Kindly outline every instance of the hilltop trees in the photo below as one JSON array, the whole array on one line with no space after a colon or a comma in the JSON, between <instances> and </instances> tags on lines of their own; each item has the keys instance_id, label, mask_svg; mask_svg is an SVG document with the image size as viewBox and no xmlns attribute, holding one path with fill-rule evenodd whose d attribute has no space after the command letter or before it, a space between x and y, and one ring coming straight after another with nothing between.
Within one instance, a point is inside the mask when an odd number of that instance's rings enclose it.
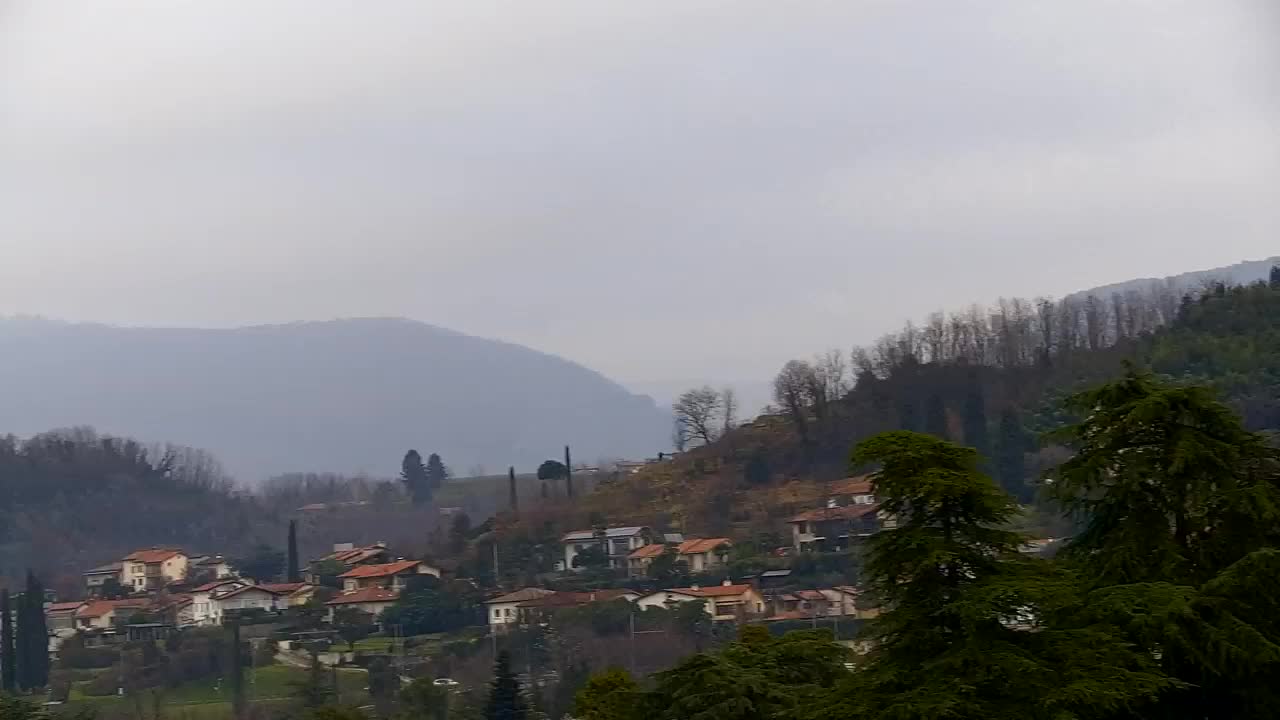
<instances>
[{"instance_id":1,"label":"hilltop trees","mask_svg":"<svg viewBox=\"0 0 1280 720\"><path fill-rule=\"evenodd\" d=\"M440 455L436 453L431 453L428 457L425 468L425 476L428 487L433 492L443 486L450 476L450 471L443 462Z\"/></svg>"},{"instance_id":2,"label":"hilltop trees","mask_svg":"<svg viewBox=\"0 0 1280 720\"><path fill-rule=\"evenodd\" d=\"M418 450L410 449L406 453L402 461L402 466L400 478L414 504L423 504L429 501L431 496L431 487L427 472L427 468Z\"/></svg>"},{"instance_id":3,"label":"hilltop trees","mask_svg":"<svg viewBox=\"0 0 1280 720\"><path fill-rule=\"evenodd\" d=\"M291 520L288 527L287 548L287 555L286 578L288 582L293 583L301 582L302 578L300 567L297 540L297 521Z\"/></svg>"},{"instance_id":4,"label":"hilltop trees","mask_svg":"<svg viewBox=\"0 0 1280 720\"><path fill-rule=\"evenodd\" d=\"M260 543L253 548L249 555L234 561L233 565L245 576L261 583L272 582L279 578L286 565L286 554L268 545Z\"/></svg>"}]
</instances>

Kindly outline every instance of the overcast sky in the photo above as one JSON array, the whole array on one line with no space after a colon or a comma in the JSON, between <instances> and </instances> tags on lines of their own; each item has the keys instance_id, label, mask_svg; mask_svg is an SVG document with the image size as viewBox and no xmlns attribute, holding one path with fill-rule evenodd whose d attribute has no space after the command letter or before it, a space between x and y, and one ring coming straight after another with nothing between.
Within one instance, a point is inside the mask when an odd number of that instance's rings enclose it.
<instances>
[{"instance_id":1,"label":"overcast sky","mask_svg":"<svg viewBox=\"0 0 1280 720\"><path fill-rule=\"evenodd\" d=\"M698 380L766 381L785 359L871 340L909 318L1007 295L1059 294L1103 283L1227 264L1280 253L1280 14L1271 0L1010 0L906 2L508 0L0 0L0 311L115 323L215 326L393 314L523 344L578 360L636 388Z\"/></svg>"}]
</instances>

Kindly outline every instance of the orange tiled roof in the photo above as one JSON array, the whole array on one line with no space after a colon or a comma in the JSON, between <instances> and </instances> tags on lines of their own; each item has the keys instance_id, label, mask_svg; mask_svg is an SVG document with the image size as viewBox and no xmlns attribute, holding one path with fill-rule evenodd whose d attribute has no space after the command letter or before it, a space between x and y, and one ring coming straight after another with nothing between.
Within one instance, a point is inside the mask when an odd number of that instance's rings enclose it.
<instances>
[{"instance_id":1,"label":"orange tiled roof","mask_svg":"<svg viewBox=\"0 0 1280 720\"><path fill-rule=\"evenodd\" d=\"M87 603L84 601L76 601L74 602L51 603L46 609L46 613L51 613L66 612L76 610Z\"/></svg>"},{"instance_id":2,"label":"orange tiled roof","mask_svg":"<svg viewBox=\"0 0 1280 720\"><path fill-rule=\"evenodd\" d=\"M723 545L732 545L732 542L727 538L690 539L682 543L677 547L677 551L682 555L691 554L697 554L711 552Z\"/></svg>"},{"instance_id":3,"label":"orange tiled roof","mask_svg":"<svg viewBox=\"0 0 1280 720\"><path fill-rule=\"evenodd\" d=\"M310 587L308 583L302 582L296 582L294 583L270 583L260 584L258 587L273 593L286 595L294 593L306 587Z\"/></svg>"},{"instance_id":4,"label":"orange tiled roof","mask_svg":"<svg viewBox=\"0 0 1280 720\"><path fill-rule=\"evenodd\" d=\"M143 598L136 599L110 600L97 600L88 603L77 611L76 616L87 618L96 618L107 614L117 609L140 609L150 606L150 600Z\"/></svg>"},{"instance_id":5,"label":"orange tiled roof","mask_svg":"<svg viewBox=\"0 0 1280 720\"><path fill-rule=\"evenodd\" d=\"M874 490L874 486L871 475L861 475L863 476L850 477L836 482L831 485L829 494L834 495L860 495L873 494Z\"/></svg>"},{"instance_id":6,"label":"orange tiled roof","mask_svg":"<svg viewBox=\"0 0 1280 720\"><path fill-rule=\"evenodd\" d=\"M356 548L349 550L337 551L321 559L323 560L335 560L347 565L355 565L388 552L385 547L378 545Z\"/></svg>"},{"instance_id":7,"label":"orange tiled roof","mask_svg":"<svg viewBox=\"0 0 1280 720\"><path fill-rule=\"evenodd\" d=\"M842 507L816 509L804 512L790 518L787 522L804 522L830 520L849 520L856 519L878 511L878 504L856 504Z\"/></svg>"},{"instance_id":8,"label":"orange tiled roof","mask_svg":"<svg viewBox=\"0 0 1280 720\"><path fill-rule=\"evenodd\" d=\"M752 585L742 584L737 585L722 585L694 588L681 588L669 590L670 592L703 597L720 597L741 595L752 589Z\"/></svg>"},{"instance_id":9,"label":"orange tiled roof","mask_svg":"<svg viewBox=\"0 0 1280 720\"><path fill-rule=\"evenodd\" d=\"M399 591L383 588L372 587L359 590L341 595L327 602L326 605L344 605L381 602L392 602L399 598Z\"/></svg>"},{"instance_id":10,"label":"orange tiled roof","mask_svg":"<svg viewBox=\"0 0 1280 720\"><path fill-rule=\"evenodd\" d=\"M231 584L247 584L240 580L233 578L224 578L224 579L212 581L193 588L188 591L192 593L203 592L207 592L215 589L221 586Z\"/></svg>"},{"instance_id":11,"label":"orange tiled roof","mask_svg":"<svg viewBox=\"0 0 1280 720\"><path fill-rule=\"evenodd\" d=\"M137 562L149 564L160 563L182 554L182 551L174 549L149 549L136 551L123 559L129 562Z\"/></svg>"},{"instance_id":12,"label":"orange tiled roof","mask_svg":"<svg viewBox=\"0 0 1280 720\"><path fill-rule=\"evenodd\" d=\"M501 603L524 602L555 594L555 591L542 588L529 587L507 594L496 597L486 601L486 604L493 603Z\"/></svg>"},{"instance_id":13,"label":"orange tiled roof","mask_svg":"<svg viewBox=\"0 0 1280 720\"><path fill-rule=\"evenodd\" d=\"M628 557L631 559L644 559L655 558L663 554L667 548L665 545L656 543L643 546L632 552Z\"/></svg>"},{"instance_id":14,"label":"orange tiled roof","mask_svg":"<svg viewBox=\"0 0 1280 720\"><path fill-rule=\"evenodd\" d=\"M412 569L419 565L422 561L412 560L407 560L383 564L358 566L342 574L338 578L372 578L392 576Z\"/></svg>"}]
</instances>

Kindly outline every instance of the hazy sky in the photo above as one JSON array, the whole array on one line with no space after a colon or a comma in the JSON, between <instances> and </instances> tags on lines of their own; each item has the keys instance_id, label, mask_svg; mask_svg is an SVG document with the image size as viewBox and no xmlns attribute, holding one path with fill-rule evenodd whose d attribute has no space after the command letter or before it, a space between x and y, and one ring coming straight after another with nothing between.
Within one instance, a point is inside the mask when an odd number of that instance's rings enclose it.
<instances>
[{"instance_id":1,"label":"hazy sky","mask_svg":"<svg viewBox=\"0 0 1280 720\"><path fill-rule=\"evenodd\" d=\"M400 315L562 354L639 387L698 379L765 380L788 358L871 340L911 317L1007 295L1060 294L1101 283L1221 265L1280 253L1280 15L1273 0L1005 0L912 2L485 0L0 0L0 312L133 324L229 325L349 316Z\"/></svg>"}]
</instances>

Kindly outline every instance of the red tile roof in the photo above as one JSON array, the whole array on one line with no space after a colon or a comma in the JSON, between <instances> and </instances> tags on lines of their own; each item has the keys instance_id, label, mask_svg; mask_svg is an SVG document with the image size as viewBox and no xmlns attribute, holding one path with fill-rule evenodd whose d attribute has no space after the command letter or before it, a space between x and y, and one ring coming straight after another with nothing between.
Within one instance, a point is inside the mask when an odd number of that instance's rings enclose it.
<instances>
[{"instance_id":1,"label":"red tile roof","mask_svg":"<svg viewBox=\"0 0 1280 720\"><path fill-rule=\"evenodd\" d=\"M847 478L833 483L829 489L829 495L865 495L874 493L874 485L871 474Z\"/></svg>"},{"instance_id":2,"label":"red tile roof","mask_svg":"<svg viewBox=\"0 0 1280 720\"><path fill-rule=\"evenodd\" d=\"M334 560L349 565L354 565L359 564L365 561L387 553L387 548L378 545L338 551L322 558L322 560Z\"/></svg>"},{"instance_id":3,"label":"red tile roof","mask_svg":"<svg viewBox=\"0 0 1280 720\"><path fill-rule=\"evenodd\" d=\"M655 558L663 554L666 550L667 546L655 543L643 546L632 552L628 557L631 559L642 559Z\"/></svg>"},{"instance_id":4,"label":"red tile roof","mask_svg":"<svg viewBox=\"0 0 1280 720\"><path fill-rule=\"evenodd\" d=\"M674 592L693 596L708 597L715 597L734 596L741 595L750 590L752 590L752 586L747 584L740 584L736 585L722 585L693 588L681 588L669 590L669 592Z\"/></svg>"},{"instance_id":5,"label":"red tile roof","mask_svg":"<svg viewBox=\"0 0 1280 720\"><path fill-rule=\"evenodd\" d=\"M179 555L183 554L181 550L173 549L148 549L136 551L125 557L123 561L132 562L137 562L149 564L160 563Z\"/></svg>"},{"instance_id":6,"label":"red tile roof","mask_svg":"<svg viewBox=\"0 0 1280 720\"><path fill-rule=\"evenodd\" d=\"M373 587L359 590L341 595L327 602L326 605L334 606L367 603L374 603L393 602L399 598L399 592L391 589Z\"/></svg>"},{"instance_id":7,"label":"red tile roof","mask_svg":"<svg viewBox=\"0 0 1280 720\"><path fill-rule=\"evenodd\" d=\"M831 520L850 520L859 518L877 511L879 504L856 504L842 507L816 509L804 512L790 518L787 522L805 522Z\"/></svg>"},{"instance_id":8,"label":"red tile roof","mask_svg":"<svg viewBox=\"0 0 1280 720\"><path fill-rule=\"evenodd\" d=\"M225 578L223 579L209 582L191 589L188 592L194 593L199 592L208 592L224 585L233 584L248 584L233 578Z\"/></svg>"},{"instance_id":9,"label":"red tile roof","mask_svg":"<svg viewBox=\"0 0 1280 720\"><path fill-rule=\"evenodd\" d=\"M46 607L46 613L53 613L73 611L86 604L86 601L77 601L73 602L52 603Z\"/></svg>"},{"instance_id":10,"label":"red tile roof","mask_svg":"<svg viewBox=\"0 0 1280 720\"><path fill-rule=\"evenodd\" d=\"M383 564L358 566L342 574L338 578L370 578L385 577L399 574L416 568L422 562L415 560L407 560Z\"/></svg>"},{"instance_id":11,"label":"red tile roof","mask_svg":"<svg viewBox=\"0 0 1280 720\"><path fill-rule=\"evenodd\" d=\"M523 589L485 601L486 604L497 603L515 603L524 602L555 594L555 591L542 588L523 588Z\"/></svg>"},{"instance_id":12,"label":"red tile roof","mask_svg":"<svg viewBox=\"0 0 1280 720\"><path fill-rule=\"evenodd\" d=\"M88 603L77 611L77 617L88 618L97 618L119 609L142 609L150 606L150 600L145 598L110 600L97 600Z\"/></svg>"},{"instance_id":13,"label":"red tile roof","mask_svg":"<svg viewBox=\"0 0 1280 720\"><path fill-rule=\"evenodd\" d=\"M683 555L692 554L697 554L711 552L724 545L732 545L732 542L727 538L690 539L680 544L677 548L677 552Z\"/></svg>"},{"instance_id":14,"label":"red tile roof","mask_svg":"<svg viewBox=\"0 0 1280 720\"><path fill-rule=\"evenodd\" d=\"M258 587L277 594L285 595L292 594L304 588L311 587L308 583L302 582L296 582L294 583L270 583L260 584Z\"/></svg>"},{"instance_id":15,"label":"red tile roof","mask_svg":"<svg viewBox=\"0 0 1280 720\"><path fill-rule=\"evenodd\" d=\"M246 586L234 589L227 592L216 595L216 599L220 600L254 590L256 590L273 595L277 595L282 594L266 589L265 587L253 585L246 585Z\"/></svg>"},{"instance_id":16,"label":"red tile roof","mask_svg":"<svg viewBox=\"0 0 1280 720\"><path fill-rule=\"evenodd\" d=\"M543 608L576 607L595 602L608 602L624 598L630 595L638 595L638 593L625 589L601 589L603 590L574 592L566 591L553 593L521 603L519 607L528 608Z\"/></svg>"}]
</instances>

